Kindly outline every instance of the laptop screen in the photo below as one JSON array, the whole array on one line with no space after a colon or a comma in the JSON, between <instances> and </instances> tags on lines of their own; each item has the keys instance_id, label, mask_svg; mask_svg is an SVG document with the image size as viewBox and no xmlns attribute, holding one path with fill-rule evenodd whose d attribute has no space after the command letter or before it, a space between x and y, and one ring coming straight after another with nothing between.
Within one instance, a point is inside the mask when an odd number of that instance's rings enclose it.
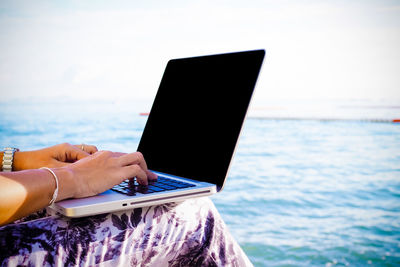
<instances>
[{"instance_id":1,"label":"laptop screen","mask_svg":"<svg viewBox=\"0 0 400 267\"><path fill-rule=\"evenodd\" d=\"M265 50L257 50L243 52L188 58L170 60L167 65L143 133L138 149L144 155L149 169L196 180L216 184L218 191L222 188L234 151L247 110L265 54Z\"/></svg>"}]
</instances>

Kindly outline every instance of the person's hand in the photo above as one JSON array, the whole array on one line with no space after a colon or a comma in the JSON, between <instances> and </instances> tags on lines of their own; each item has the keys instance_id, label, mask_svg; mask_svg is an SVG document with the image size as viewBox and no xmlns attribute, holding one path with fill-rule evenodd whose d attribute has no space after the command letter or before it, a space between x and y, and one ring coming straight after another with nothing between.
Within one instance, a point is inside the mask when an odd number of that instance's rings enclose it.
<instances>
[{"instance_id":1,"label":"person's hand","mask_svg":"<svg viewBox=\"0 0 400 267\"><path fill-rule=\"evenodd\" d=\"M136 178L139 184L148 185L148 179L153 180L157 179L157 175L149 171L143 156L140 152L130 153L129 154L106 151L99 151L92 155L67 166L63 167L68 169L72 175L73 184L75 184L74 189L73 198L78 198L96 195L107 190L127 179Z\"/></svg>"},{"instance_id":2,"label":"person's hand","mask_svg":"<svg viewBox=\"0 0 400 267\"><path fill-rule=\"evenodd\" d=\"M15 153L14 158L13 169L17 171L19 170L36 169L42 167L50 167L48 168L61 167L67 165L86 157L93 153L97 152L97 148L92 145L71 145L67 143L57 145L39 150L29 151L21 151Z\"/></svg>"},{"instance_id":3,"label":"person's hand","mask_svg":"<svg viewBox=\"0 0 400 267\"><path fill-rule=\"evenodd\" d=\"M72 198L81 198L96 195L109 189L127 179L136 178L139 184L147 185L149 180L156 180L158 176L149 171L142 154L138 152L128 154L106 151L98 151L95 146L62 144L36 151L16 152L14 156L20 160L22 165L17 167L26 170L0 173L0 225L10 222L28 215L47 206L52 199L55 189L58 188L58 193L56 201ZM37 169L41 167L49 167L52 171Z\"/></svg>"}]
</instances>

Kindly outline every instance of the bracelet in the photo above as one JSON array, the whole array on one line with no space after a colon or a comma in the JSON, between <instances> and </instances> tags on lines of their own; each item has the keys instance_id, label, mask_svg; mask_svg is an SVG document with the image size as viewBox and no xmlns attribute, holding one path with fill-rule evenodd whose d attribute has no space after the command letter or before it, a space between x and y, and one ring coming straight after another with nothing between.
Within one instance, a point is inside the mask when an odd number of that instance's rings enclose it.
<instances>
[{"instance_id":1,"label":"bracelet","mask_svg":"<svg viewBox=\"0 0 400 267\"><path fill-rule=\"evenodd\" d=\"M53 204L57 198L58 194L59 185L58 181L58 177L56 175L50 168L46 167L42 167L39 169L44 169L49 171L53 176L55 180L56 184L56 188L54 192L51 200L49 204L49 206Z\"/></svg>"}]
</instances>

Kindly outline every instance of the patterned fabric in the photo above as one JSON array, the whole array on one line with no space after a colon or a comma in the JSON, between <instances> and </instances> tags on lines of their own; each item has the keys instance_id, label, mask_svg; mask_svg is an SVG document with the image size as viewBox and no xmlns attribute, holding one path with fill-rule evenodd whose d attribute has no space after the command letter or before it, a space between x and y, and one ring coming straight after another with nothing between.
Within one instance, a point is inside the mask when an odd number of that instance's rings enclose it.
<instances>
[{"instance_id":1,"label":"patterned fabric","mask_svg":"<svg viewBox=\"0 0 400 267\"><path fill-rule=\"evenodd\" d=\"M0 260L1 266L253 266L239 246L232 237L212 202L209 198L197 198L178 203L174 203L82 218L68 218L57 215L51 215L43 211L15 223L0 227Z\"/></svg>"}]
</instances>

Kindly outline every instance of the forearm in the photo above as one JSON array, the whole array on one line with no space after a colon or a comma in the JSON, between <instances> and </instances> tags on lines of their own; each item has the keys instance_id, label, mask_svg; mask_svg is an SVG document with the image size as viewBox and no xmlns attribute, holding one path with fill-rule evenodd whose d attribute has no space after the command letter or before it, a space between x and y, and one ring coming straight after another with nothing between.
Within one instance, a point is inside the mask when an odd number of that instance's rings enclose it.
<instances>
[{"instance_id":1,"label":"forearm","mask_svg":"<svg viewBox=\"0 0 400 267\"><path fill-rule=\"evenodd\" d=\"M53 195L56 185L54 178L50 172L42 169L43 170L30 170L5 173L0 173L0 225L6 224L20 218L28 215L49 205ZM68 169L69 168L55 168L52 169L57 176L59 181L59 193L57 199L57 201L68 198L73 197L74 191L74 185L72 175Z\"/></svg>"},{"instance_id":2,"label":"forearm","mask_svg":"<svg viewBox=\"0 0 400 267\"><path fill-rule=\"evenodd\" d=\"M31 168L28 166L32 165L31 161L32 161L30 156L29 155L30 151L19 151L14 153L12 168L13 171L17 171L29 169ZM0 152L0 171L2 168L3 156L4 152Z\"/></svg>"},{"instance_id":3,"label":"forearm","mask_svg":"<svg viewBox=\"0 0 400 267\"><path fill-rule=\"evenodd\" d=\"M42 167L47 167L45 166L39 166L41 167L35 166L35 161L39 161L40 160L36 157L32 156L32 151L20 151L14 153L13 170L14 171L19 171L23 170L34 169Z\"/></svg>"},{"instance_id":4,"label":"forearm","mask_svg":"<svg viewBox=\"0 0 400 267\"><path fill-rule=\"evenodd\" d=\"M84 148L85 150L78 148L77 145L71 145L67 143L57 145L42 149L30 151L19 151L14 153L13 162L12 167L13 171L27 170L30 169L37 169L41 167L47 167L52 168L57 167L61 167L77 161L90 155L96 152L97 148L91 145L81 145L80 147ZM0 152L0 163L2 166L3 153L4 152Z\"/></svg>"}]
</instances>

